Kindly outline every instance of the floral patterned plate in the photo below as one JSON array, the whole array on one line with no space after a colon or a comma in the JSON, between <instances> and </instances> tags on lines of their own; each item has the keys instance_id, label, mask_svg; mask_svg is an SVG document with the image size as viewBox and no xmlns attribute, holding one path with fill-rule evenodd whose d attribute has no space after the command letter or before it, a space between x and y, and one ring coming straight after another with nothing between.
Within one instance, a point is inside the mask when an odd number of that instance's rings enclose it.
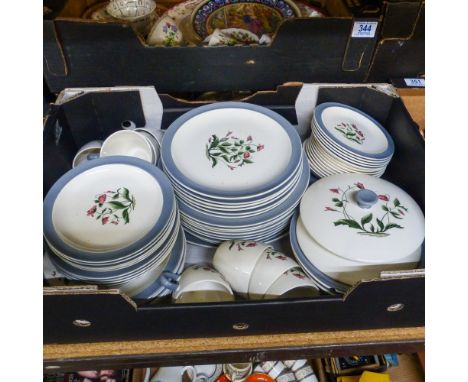
<instances>
[{"instance_id":1,"label":"floral patterned plate","mask_svg":"<svg viewBox=\"0 0 468 382\"><path fill-rule=\"evenodd\" d=\"M295 3L289 0L205 0L193 11L192 18L192 26L197 35L203 38L213 33L215 29L238 28L247 30L259 36L266 34L270 34L275 33L282 21L287 19L301 16L301 12Z\"/></svg>"},{"instance_id":2,"label":"floral patterned plate","mask_svg":"<svg viewBox=\"0 0 468 382\"><path fill-rule=\"evenodd\" d=\"M164 175L157 167L136 158L115 156L116 157L99 158L84 164L65 173L50 189L44 201L44 235L53 246L63 253L84 261L100 260L101 261L112 260L132 253L147 245L165 226L173 210L174 203L172 186Z\"/></svg>"},{"instance_id":3,"label":"floral patterned plate","mask_svg":"<svg viewBox=\"0 0 468 382\"><path fill-rule=\"evenodd\" d=\"M393 263L409 256L421 246L424 240L424 216L418 204L404 191L392 183L372 176L360 174L337 174L320 179L310 186L300 204L300 216L309 235L320 245L337 256L350 260L370 264L378 264Z\"/></svg>"},{"instance_id":4,"label":"floral patterned plate","mask_svg":"<svg viewBox=\"0 0 468 382\"><path fill-rule=\"evenodd\" d=\"M343 104L332 102L319 104L315 109L314 114L314 119L319 130L323 133L339 147L353 157L362 157L366 159L385 160L393 155L394 149L393 139L383 126L370 116L355 108Z\"/></svg>"},{"instance_id":5,"label":"floral patterned plate","mask_svg":"<svg viewBox=\"0 0 468 382\"><path fill-rule=\"evenodd\" d=\"M180 184L186 188L224 200L247 198L267 192L290 177L300 162L302 152L300 139L294 127L282 117L268 109L251 104L236 102L221 102L194 109L180 117L168 128L162 143L161 158L165 170Z\"/></svg>"},{"instance_id":6,"label":"floral patterned plate","mask_svg":"<svg viewBox=\"0 0 468 382\"><path fill-rule=\"evenodd\" d=\"M189 0L176 5L165 12L158 21L154 24L147 37L147 43L151 45L176 46L180 45L185 41L190 41L189 34L181 24L186 22L184 20L189 17L193 10L202 0Z\"/></svg>"}]
</instances>

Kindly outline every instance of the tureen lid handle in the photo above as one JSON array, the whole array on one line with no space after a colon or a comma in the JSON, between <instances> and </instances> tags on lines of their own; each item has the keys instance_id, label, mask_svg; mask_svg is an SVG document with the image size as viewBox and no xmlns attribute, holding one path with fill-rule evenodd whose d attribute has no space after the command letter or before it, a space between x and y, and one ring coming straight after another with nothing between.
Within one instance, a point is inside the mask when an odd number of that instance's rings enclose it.
<instances>
[{"instance_id":1,"label":"tureen lid handle","mask_svg":"<svg viewBox=\"0 0 468 382\"><path fill-rule=\"evenodd\" d=\"M357 203L360 207L364 209L368 209L372 207L373 205L377 203L378 199L378 195L373 191L366 189L362 189L356 192L356 199Z\"/></svg>"}]
</instances>

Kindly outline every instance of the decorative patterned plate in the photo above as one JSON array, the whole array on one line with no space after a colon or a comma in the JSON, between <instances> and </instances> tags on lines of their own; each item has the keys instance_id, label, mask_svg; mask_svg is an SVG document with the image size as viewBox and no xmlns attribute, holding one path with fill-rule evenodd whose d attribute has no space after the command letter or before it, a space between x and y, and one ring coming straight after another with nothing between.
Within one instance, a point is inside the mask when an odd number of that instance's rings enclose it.
<instances>
[{"instance_id":1,"label":"decorative patterned plate","mask_svg":"<svg viewBox=\"0 0 468 382\"><path fill-rule=\"evenodd\" d=\"M86 9L86 11L80 16L84 19L90 19L98 21L104 21L111 22L117 20L107 12L106 8L109 2L105 1L106 2L100 2L93 5ZM166 7L157 3L156 6L155 13L159 18L163 13L167 11Z\"/></svg>"},{"instance_id":2,"label":"decorative patterned plate","mask_svg":"<svg viewBox=\"0 0 468 382\"><path fill-rule=\"evenodd\" d=\"M267 192L290 177L301 160L301 142L295 129L287 120L268 109L255 105L236 102L222 102L197 108L178 118L167 130L162 143L161 158L165 171L180 183L196 192L207 193L215 197L242 198Z\"/></svg>"},{"instance_id":3,"label":"decorative patterned plate","mask_svg":"<svg viewBox=\"0 0 468 382\"><path fill-rule=\"evenodd\" d=\"M301 12L295 3L289 0L206 0L195 9L192 15L191 23L195 32L202 38L204 38L213 33L215 29L238 28L247 30L259 36L266 34L270 34L275 33L282 21L286 19L297 17L301 17Z\"/></svg>"},{"instance_id":4,"label":"decorative patterned plate","mask_svg":"<svg viewBox=\"0 0 468 382\"><path fill-rule=\"evenodd\" d=\"M165 226L172 213L174 204L172 187L167 178L158 168L146 162L136 158L115 156L91 161L69 171L58 180L49 191L44 201L44 235L51 245L70 256L87 261L100 260L110 260L133 253L148 244Z\"/></svg>"},{"instance_id":5,"label":"decorative patterned plate","mask_svg":"<svg viewBox=\"0 0 468 382\"><path fill-rule=\"evenodd\" d=\"M187 33L181 24L187 22L187 20L195 8L202 0L188 0L176 5L163 13L158 21L154 24L149 33L147 39L147 43L150 45L156 45L175 46L179 45L189 37Z\"/></svg>"}]
</instances>

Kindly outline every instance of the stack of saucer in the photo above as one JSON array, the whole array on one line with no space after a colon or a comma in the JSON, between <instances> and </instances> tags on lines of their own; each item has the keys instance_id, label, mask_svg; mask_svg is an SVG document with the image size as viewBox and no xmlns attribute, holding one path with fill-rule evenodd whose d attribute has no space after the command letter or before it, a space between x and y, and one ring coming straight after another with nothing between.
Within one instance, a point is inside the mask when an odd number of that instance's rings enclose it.
<instances>
[{"instance_id":1,"label":"stack of saucer","mask_svg":"<svg viewBox=\"0 0 468 382\"><path fill-rule=\"evenodd\" d=\"M294 127L284 118L268 109L250 104L235 102L224 102L197 108L181 116L168 128L163 140L161 150L161 164L174 188L180 210L182 224L187 233L205 243L217 244L222 241L239 238L268 242L280 236L285 230L293 213L308 185L310 177L306 159L303 155L300 139Z\"/></svg>"},{"instance_id":2,"label":"stack of saucer","mask_svg":"<svg viewBox=\"0 0 468 382\"><path fill-rule=\"evenodd\" d=\"M394 144L392 138L383 126L370 116L355 108L340 103L329 102L318 105L315 109L313 119L311 124L312 134L304 143L304 150L308 158L310 168L314 174L320 177L341 173L360 173L378 177L382 176L394 153Z\"/></svg>"},{"instance_id":3,"label":"stack of saucer","mask_svg":"<svg viewBox=\"0 0 468 382\"><path fill-rule=\"evenodd\" d=\"M131 296L135 296L146 290L158 280L163 284L162 271L180 272L179 260L184 257L185 239L180 225L178 212L172 187L165 175L156 167L141 159L121 156L114 156L105 158L99 158L81 165L65 173L50 189L44 201L44 236L51 253L50 259L54 265L67 279L98 284L111 288L117 288ZM147 297L155 297L159 294L168 294L164 289L153 288Z\"/></svg>"}]
</instances>

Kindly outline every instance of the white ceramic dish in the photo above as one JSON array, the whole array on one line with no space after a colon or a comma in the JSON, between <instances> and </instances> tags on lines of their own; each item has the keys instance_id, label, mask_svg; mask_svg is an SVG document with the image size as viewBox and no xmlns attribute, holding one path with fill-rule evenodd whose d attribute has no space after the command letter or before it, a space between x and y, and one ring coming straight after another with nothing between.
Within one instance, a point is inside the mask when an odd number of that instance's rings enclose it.
<instances>
[{"instance_id":1,"label":"white ceramic dish","mask_svg":"<svg viewBox=\"0 0 468 382\"><path fill-rule=\"evenodd\" d=\"M235 291L242 294L247 295L251 275L259 259L264 251L273 248L269 245L249 240L224 241L217 249L213 258L213 265L224 277Z\"/></svg>"},{"instance_id":2,"label":"white ceramic dish","mask_svg":"<svg viewBox=\"0 0 468 382\"><path fill-rule=\"evenodd\" d=\"M151 144L146 137L139 133L131 130L119 130L108 137L103 143L100 154L103 157L120 155L118 156L128 156L138 158L146 161L150 163L155 163L154 156L154 151L151 146Z\"/></svg>"},{"instance_id":3,"label":"white ceramic dish","mask_svg":"<svg viewBox=\"0 0 468 382\"><path fill-rule=\"evenodd\" d=\"M315 283L305 274L299 266L286 271L273 282L263 296L264 299L272 299L282 297L317 297L319 294L319 290Z\"/></svg>"},{"instance_id":4,"label":"white ceramic dish","mask_svg":"<svg viewBox=\"0 0 468 382\"><path fill-rule=\"evenodd\" d=\"M347 150L360 155L377 159L387 158L393 154L394 146L393 141L385 129L378 122L368 115L357 109L343 104L328 102L317 106L314 111L314 117L318 127L329 137L339 145Z\"/></svg>"},{"instance_id":5,"label":"white ceramic dish","mask_svg":"<svg viewBox=\"0 0 468 382\"><path fill-rule=\"evenodd\" d=\"M271 250L265 250L258 260L251 274L248 287L248 294L250 299L261 299L270 287L281 275L290 270L298 267L298 264L292 259L282 253Z\"/></svg>"},{"instance_id":6,"label":"white ceramic dish","mask_svg":"<svg viewBox=\"0 0 468 382\"><path fill-rule=\"evenodd\" d=\"M342 174L322 178L310 186L302 199L300 206L300 216L309 235L323 247L336 255L350 260L373 264L393 263L414 253L422 244L424 240L424 216L418 204L404 191L390 182L367 175L355 174Z\"/></svg>"},{"instance_id":7,"label":"white ceramic dish","mask_svg":"<svg viewBox=\"0 0 468 382\"><path fill-rule=\"evenodd\" d=\"M181 275L178 288L173 292L173 297L176 301L182 293L201 291L208 291L212 290L217 291L219 286L225 291L232 294L232 290L229 284L220 273L207 265L197 264L186 269Z\"/></svg>"},{"instance_id":8,"label":"white ceramic dish","mask_svg":"<svg viewBox=\"0 0 468 382\"><path fill-rule=\"evenodd\" d=\"M303 252L308 259L316 268L330 277L345 284L353 285L361 280L368 280L380 277L380 272L385 271L413 269L417 267L421 256L421 246L409 256L395 263L387 264L367 264L349 260L335 255L319 245L306 231L300 218L299 218L296 226L298 242Z\"/></svg>"}]
</instances>

